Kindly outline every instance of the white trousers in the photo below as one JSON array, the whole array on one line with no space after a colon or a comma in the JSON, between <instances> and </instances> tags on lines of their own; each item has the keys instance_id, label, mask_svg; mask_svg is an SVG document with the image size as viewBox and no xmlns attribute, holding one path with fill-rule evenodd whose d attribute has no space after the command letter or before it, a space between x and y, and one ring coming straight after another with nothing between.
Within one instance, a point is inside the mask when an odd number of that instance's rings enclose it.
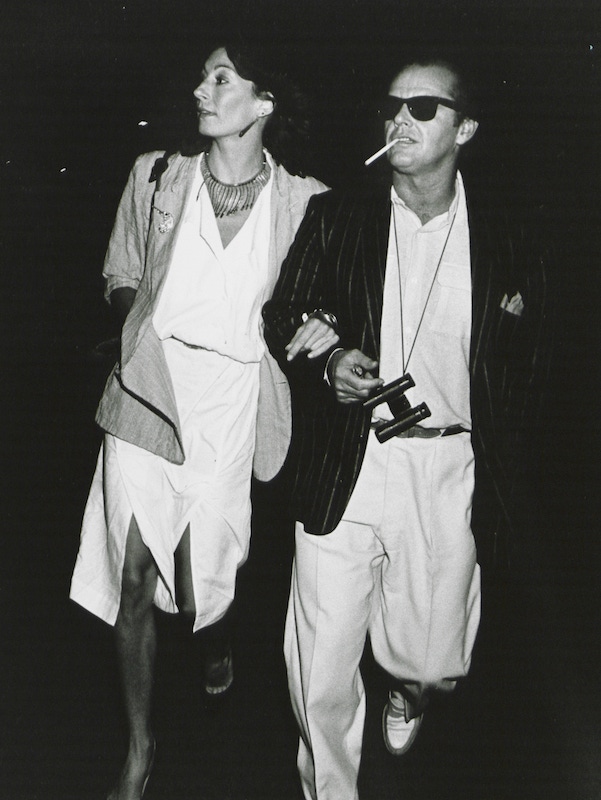
<instances>
[{"instance_id":1,"label":"white trousers","mask_svg":"<svg viewBox=\"0 0 601 800\"><path fill-rule=\"evenodd\" d=\"M449 691L467 674L480 617L480 576L470 524L473 489L473 455L469 433L436 439L393 439L382 446L371 433L365 460L344 518L333 532L324 536L308 535L300 522L296 527L296 550L285 634L285 652L292 705L301 733L297 763L306 800L356 800L365 712L365 694L359 666L368 632L376 661L400 682L418 714L431 690Z\"/></svg>"}]
</instances>

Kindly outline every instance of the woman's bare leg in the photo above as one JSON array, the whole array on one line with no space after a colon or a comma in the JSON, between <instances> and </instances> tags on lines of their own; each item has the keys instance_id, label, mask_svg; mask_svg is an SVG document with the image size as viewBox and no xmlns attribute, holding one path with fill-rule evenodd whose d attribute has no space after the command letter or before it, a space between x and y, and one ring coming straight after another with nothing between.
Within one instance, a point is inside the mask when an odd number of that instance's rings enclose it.
<instances>
[{"instance_id":1,"label":"woman's bare leg","mask_svg":"<svg viewBox=\"0 0 601 800\"><path fill-rule=\"evenodd\" d=\"M157 580L157 568L150 552L142 540L136 521L132 516L128 534L123 575L121 604L115 628L116 647L126 714L129 728L129 743L127 757L119 779L108 796L108 800L140 800L145 786L145 782L151 768L155 745L151 725L151 706L156 646L156 629L152 604Z\"/></svg>"},{"instance_id":2,"label":"woman's bare leg","mask_svg":"<svg viewBox=\"0 0 601 800\"><path fill-rule=\"evenodd\" d=\"M212 625L199 631L195 635L203 662L205 690L210 694L221 694L227 690L233 681L233 669L231 647L231 611L228 611L225 617ZM176 551L176 589L178 609L193 625L196 614L192 575L190 551L190 532L187 526Z\"/></svg>"}]
</instances>

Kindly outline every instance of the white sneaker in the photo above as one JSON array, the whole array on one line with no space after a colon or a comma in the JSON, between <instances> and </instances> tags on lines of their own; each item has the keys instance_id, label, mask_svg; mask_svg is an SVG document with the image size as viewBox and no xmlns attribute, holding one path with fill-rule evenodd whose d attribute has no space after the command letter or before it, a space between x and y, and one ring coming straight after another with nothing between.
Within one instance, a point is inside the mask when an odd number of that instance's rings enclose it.
<instances>
[{"instance_id":1,"label":"white sneaker","mask_svg":"<svg viewBox=\"0 0 601 800\"><path fill-rule=\"evenodd\" d=\"M408 752L414 742L422 722L423 715L406 721L405 709L397 708L396 702L403 699L400 694L390 692L389 699L383 711L382 723L384 740L386 747L391 754L399 756ZM393 702L393 693L395 697L396 703Z\"/></svg>"}]
</instances>

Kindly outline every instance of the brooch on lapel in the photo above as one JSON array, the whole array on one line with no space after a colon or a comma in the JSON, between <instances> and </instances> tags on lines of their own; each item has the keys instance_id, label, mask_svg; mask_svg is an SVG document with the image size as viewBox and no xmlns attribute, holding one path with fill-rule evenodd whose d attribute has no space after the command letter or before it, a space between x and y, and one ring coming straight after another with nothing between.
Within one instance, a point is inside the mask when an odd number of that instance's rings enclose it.
<instances>
[{"instance_id":1,"label":"brooch on lapel","mask_svg":"<svg viewBox=\"0 0 601 800\"><path fill-rule=\"evenodd\" d=\"M168 232L173 228L174 222L173 216L170 212L166 212L161 210L157 207L153 205L152 208L161 216L161 220L158 225L158 229L159 233L164 234Z\"/></svg>"},{"instance_id":2,"label":"brooch on lapel","mask_svg":"<svg viewBox=\"0 0 601 800\"><path fill-rule=\"evenodd\" d=\"M509 300L506 293L500 303L500 308L518 317L522 315L524 308L524 301L519 291Z\"/></svg>"}]
</instances>

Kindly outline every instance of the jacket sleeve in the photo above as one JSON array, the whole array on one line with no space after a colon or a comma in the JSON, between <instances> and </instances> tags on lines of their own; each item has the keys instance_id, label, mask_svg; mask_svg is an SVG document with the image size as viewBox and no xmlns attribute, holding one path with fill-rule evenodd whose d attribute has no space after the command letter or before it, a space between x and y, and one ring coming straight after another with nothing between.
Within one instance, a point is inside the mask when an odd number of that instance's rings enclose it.
<instances>
[{"instance_id":1,"label":"jacket sleeve","mask_svg":"<svg viewBox=\"0 0 601 800\"><path fill-rule=\"evenodd\" d=\"M265 338L270 350L289 379L293 382L297 380L316 382L322 381L325 364L333 348L318 358L309 360L302 354L291 362L287 362L285 347L303 322L303 314L322 308L327 311L325 298L327 294L327 234L328 228L323 200L328 193L311 197L306 213L287 256L284 261L272 297L264 306Z\"/></svg>"},{"instance_id":2,"label":"jacket sleeve","mask_svg":"<svg viewBox=\"0 0 601 800\"><path fill-rule=\"evenodd\" d=\"M112 291L122 287L138 288L144 271L146 248L153 193L155 184L149 182L152 165L160 153L149 153L138 157L130 173L119 204L104 263L103 274L105 281L105 298L108 300Z\"/></svg>"}]
</instances>

